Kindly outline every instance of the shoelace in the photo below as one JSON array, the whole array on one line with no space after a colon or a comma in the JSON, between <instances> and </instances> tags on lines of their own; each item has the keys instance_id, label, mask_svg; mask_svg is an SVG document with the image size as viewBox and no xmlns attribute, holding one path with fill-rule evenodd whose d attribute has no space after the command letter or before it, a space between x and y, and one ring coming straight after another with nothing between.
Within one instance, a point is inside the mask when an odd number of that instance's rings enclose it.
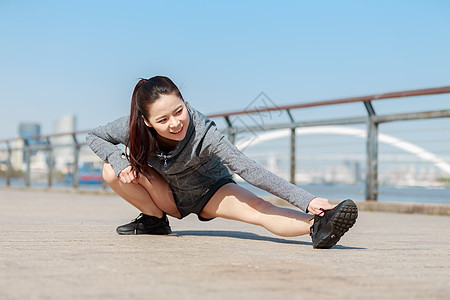
<instances>
[{"instance_id":1,"label":"shoelace","mask_svg":"<svg viewBox=\"0 0 450 300\"><path fill-rule=\"evenodd\" d=\"M143 213L140 213L138 217L137 217L133 220L130 222L132 223L136 222L134 232L134 234L137 234L137 227L139 223L135 221L138 221L139 220L143 217Z\"/></svg>"},{"instance_id":2,"label":"shoelace","mask_svg":"<svg viewBox=\"0 0 450 300\"><path fill-rule=\"evenodd\" d=\"M320 227L322 227L323 224L320 224L325 222L325 225L327 222L325 212L326 211L322 208L318 208L323 212L323 216L321 218L320 214L319 214L315 216L314 217L315 222L314 223L310 228L310 236L311 236L315 233L319 231ZM315 232L314 228L317 227L317 229ZM316 219L317 217L317 221L316 223Z\"/></svg>"},{"instance_id":3,"label":"shoelace","mask_svg":"<svg viewBox=\"0 0 450 300\"><path fill-rule=\"evenodd\" d=\"M131 223L132 223L142 218L144 214L142 213L140 213L139 216L132 220Z\"/></svg>"}]
</instances>

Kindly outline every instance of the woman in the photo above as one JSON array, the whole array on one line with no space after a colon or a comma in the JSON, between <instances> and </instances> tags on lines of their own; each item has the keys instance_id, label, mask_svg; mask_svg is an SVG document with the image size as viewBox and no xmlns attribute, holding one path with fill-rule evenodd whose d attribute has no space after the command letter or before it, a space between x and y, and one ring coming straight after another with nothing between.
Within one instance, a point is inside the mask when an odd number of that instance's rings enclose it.
<instances>
[{"instance_id":1,"label":"woman","mask_svg":"<svg viewBox=\"0 0 450 300\"><path fill-rule=\"evenodd\" d=\"M177 86L167 77L157 76L149 79L141 79L137 84L132 95L130 116L121 118L91 131L87 137L87 141L92 150L104 161L103 176L108 185L119 195L141 211L141 215L130 223L117 228L118 234L168 234L172 232L166 214L180 219L191 213L197 214L200 220L205 221L218 217L236 220L262 226L273 233L282 236L296 236L311 233L314 248L329 248L336 244L342 235L356 222L357 210L355 203L351 200L346 200L335 206L331 205L327 199L319 198L275 175L248 158L241 152L220 133L213 122L191 107L189 103L185 102ZM257 196L235 183L229 170L239 175L251 184L286 200L314 216L295 210L275 206ZM129 153L123 153L116 145L125 144Z\"/></svg>"}]
</instances>

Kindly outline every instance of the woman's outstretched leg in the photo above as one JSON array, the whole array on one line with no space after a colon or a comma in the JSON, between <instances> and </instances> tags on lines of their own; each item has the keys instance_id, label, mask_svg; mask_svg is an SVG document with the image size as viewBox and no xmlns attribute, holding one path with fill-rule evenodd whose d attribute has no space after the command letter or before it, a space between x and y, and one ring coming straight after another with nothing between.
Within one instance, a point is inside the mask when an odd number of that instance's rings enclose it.
<instances>
[{"instance_id":1,"label":"woman's outstretched leg","mask_svg":"<svg viewBox=\"0 0 450 300\"><path fill-rule=\"evenodd\" d=\"M313 223L312 216L293 209L284 208L276 206L258 197L252 193L236 184L232 183L223 186L215 193L203 210L200 215L205 218L209 218L220 217L262 226L271 232L278 235L287 237L308 234Z\"/></svg>"},{"instance_id":2,"label":"woman's outstretched leg","mask_svg":"<svg viewBox=\"0 0 450 300\"><path fill-rule=\"evenodd\" d=\"M313 248L332 248L340 239L355 223L358 216L358 212L356 204L350 199L345 200L336 206L330 204L327 199L319 198L315 198L310 204L308 209L312 209L316 211L316 215L313 217L300 211L278 207L258 197L241 187L235 184L226 184L215 193L200 215L205 218L221 217L245 222L262 226L273 233L282 236L297 236L311 233Z\"/></svg>"}]
</instances>

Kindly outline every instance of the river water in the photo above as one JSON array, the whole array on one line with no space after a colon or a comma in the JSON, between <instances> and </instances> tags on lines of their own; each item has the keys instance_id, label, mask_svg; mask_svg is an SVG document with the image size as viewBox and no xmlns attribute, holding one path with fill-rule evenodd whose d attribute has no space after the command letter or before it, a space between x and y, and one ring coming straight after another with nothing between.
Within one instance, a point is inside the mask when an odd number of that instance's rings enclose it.
<instances>
[{"instance_id":1,"label":"river water","mask_svg":"<svg viewBox=\"0 0 450 300\"><path fill-rule=\"evenodd\" d=\"M379 186L379 201L382 202L424 203L443 204L450 204L450 188L433 188L411 187ZM302 185L300 187L317 196L334 200L337 200L350 198L354 200L361 201L365 200L365 187L362 185L326 185L318 184L316 185ZM264 195L269 195L271 194L253 187L246 183L238 183L247 188L256 194L263 196Z\"/></svg>"}]
</instances>

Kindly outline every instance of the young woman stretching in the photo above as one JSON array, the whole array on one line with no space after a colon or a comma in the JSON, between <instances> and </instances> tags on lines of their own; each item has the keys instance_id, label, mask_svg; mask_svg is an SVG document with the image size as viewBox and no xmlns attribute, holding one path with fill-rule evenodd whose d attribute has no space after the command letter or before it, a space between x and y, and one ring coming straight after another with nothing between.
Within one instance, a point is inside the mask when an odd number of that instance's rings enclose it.
<instances>
[{"instance_id":1,"label":"young woman stretching","mask_svg":"<svg viewBox=\"0 0 450 300\"><path fill-rule=\"evenodd\" d=\"M336 244L342 235L356 222L357 208L353 200L346 200L335 206L330 204L327 199L319 198L275 175L244 155L217 129L215 123L190 106L183 98L177 86L167 77L158 76L148 79L141 79L137 84L132 95L130 116L121 118L91 131L86 138L91 149L104 161L103 178L115 192L142 212L132 223L117 227L118 234L170 234L171 230L166 214L180 219L192 213L197 214L200 221L207 221L219 217L241 221L262 226L273 233L282 236L295 236L311 234L314 248L329 248ZM239 175L249 183L289 202L313 216L296 210L278 207L258 197L234 182L229 170ZM123 153L116 145L125 144L129 153Z\"/></svg>"}]
</instances>

